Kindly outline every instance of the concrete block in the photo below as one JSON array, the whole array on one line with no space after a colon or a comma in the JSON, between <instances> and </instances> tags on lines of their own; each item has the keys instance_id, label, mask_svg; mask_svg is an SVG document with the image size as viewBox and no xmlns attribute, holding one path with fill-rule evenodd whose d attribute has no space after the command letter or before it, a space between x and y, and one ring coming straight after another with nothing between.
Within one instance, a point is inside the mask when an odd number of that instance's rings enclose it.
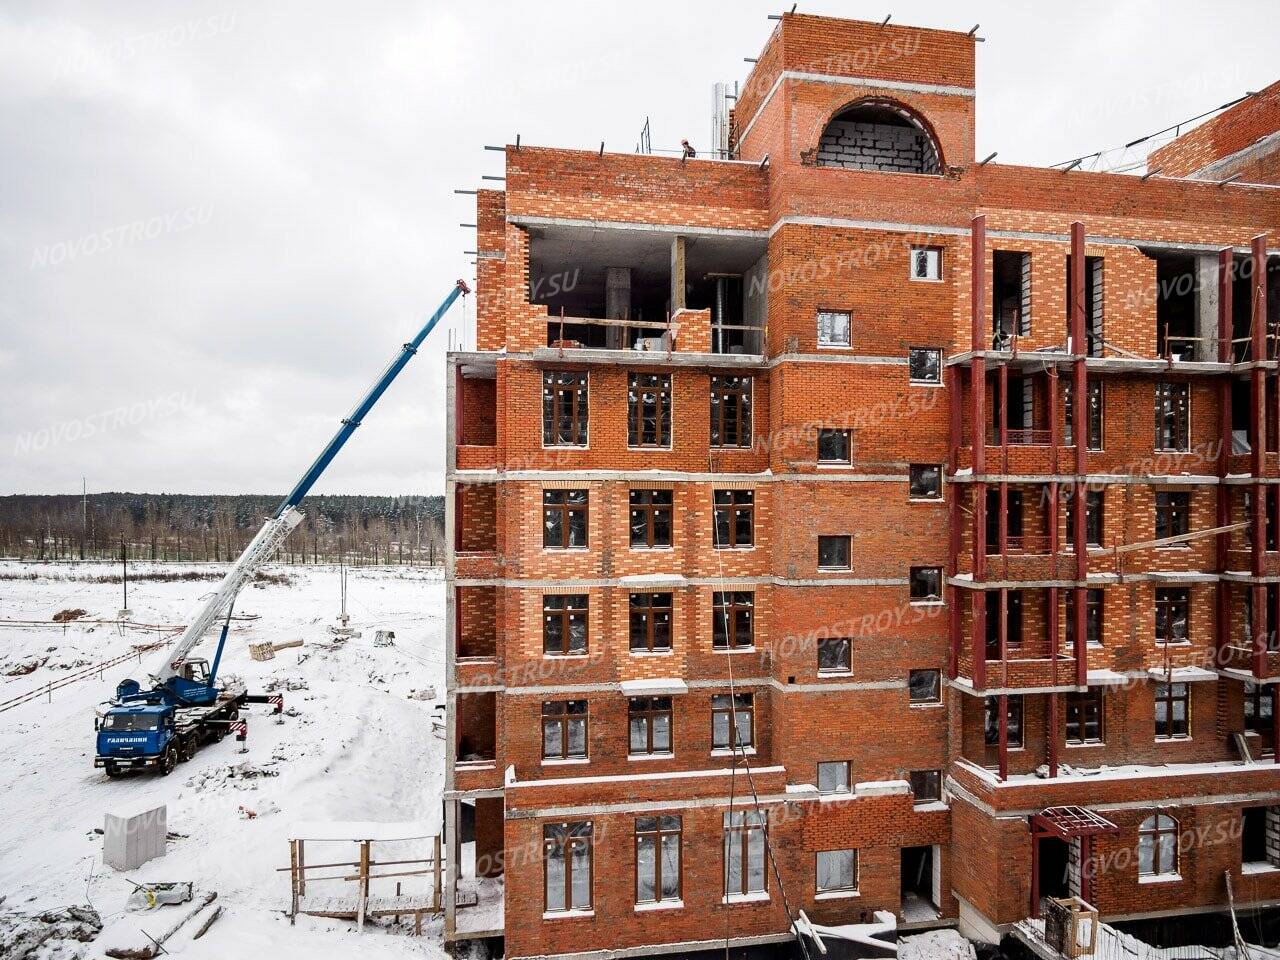
<instances>
[{"instance_id":1,"label":"concrete block","mask_svg":"<svg viewBox=\"0 0 1280 960\"><path fill-rule=\"evenodd\" d=\"M167 827L167 806L163 803L148 802L116 808L105 813L103 851L104 863L121 872L132 870L151 860L164 855L166 849Z\"/></svg>"}]
</instances>

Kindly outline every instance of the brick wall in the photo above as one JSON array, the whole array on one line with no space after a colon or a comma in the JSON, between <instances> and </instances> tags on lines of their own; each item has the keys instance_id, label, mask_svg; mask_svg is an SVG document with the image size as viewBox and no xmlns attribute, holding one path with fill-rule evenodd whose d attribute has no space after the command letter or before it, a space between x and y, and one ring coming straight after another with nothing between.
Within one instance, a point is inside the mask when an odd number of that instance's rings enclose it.
<instances>
[{"instance_id":1,"label":"brick wall","mask_svg":"<svg viewBox=\"0 0 1280 960\"><path fill-rule=\"evenodd\" d=\"M1191 737L1156 741L1153 667L1203 664L1218 638L1213 582L1190 582L1190 643L1167 649L1155 643L1153 591L1189 573L1217 571L1216 542L1114 555L1091 550L1086 567L1104 588L1102 644L1087 649L1088 668L1124 674L1104 695L1105 745L1067 746L1063 698L1052 730L1047 693L1024 697L1024 746L1007 755L1012 782L994 784L995 750L984 743L984 698L946 686L938 703L911 703L907 683L912 670L946 670L953 615L961 638L960 676L972 675L972 598L951 589L944 604L911 602L910 568L946 566L954 533L960 575L973 572L973 439L986 437L990 423L970 423L973 383L965 363L940 386L911 382L907 358L913 348L940 349L945 363L971 348L969 224L985 214L990 238L980 274L987 298L979 345L990 348L994 250L1028 254L1032 314L1019 351L1066 346L1068 230L1084 223L1087 256L1103 262L1103 330L1110 362L1088 368L1105 386L1104 444L1087 455L1087 473L1103 475L1105 545L1153 539L1157 492L1189 492L1193 530L1216 525L1219 375L1177 368L1134 370L1133 357L1156 359L1156 264L1146 244L1243 245L1261 230L1280 243L1280 197L1270 190L974 163L973 39L961 34L785 14L735 106L742 158L767 164L508 147L506 192L479 194L479 348L493 353L494 380L463 380L458 428L459 550L454 559L463 652L497 638L494 662L461 664L450 682L504 688L489 704L474 693L459 696L459 721L495 732L494 768L457 771L459 790L501 787L508 764L517 780L503 791L507 948L512 957L786 932L774 875L766 903L723 904L722 814L748 787L711 744L711 697L735 687L755 695L755 789L768 799L777 867L792 903L820 923L856 922L873 909L899 910L902 847L939 846L943 917L956 917L959 896L1000 924L1028 912L1031 844L1026 812L1069 802L1113 810L1120 833L1098 843L1099 857L1133 846L1145 809L1166 805L1196 830L1229 831L1242 804L1280 795L1272 764L1158 777L1028 777L1047 761L1051 737L1062 765L1209 764L1234 758L1227 734L1243 727L1243 686L1235 679L1191 683ZM763 357L745 368L690 354L710 340L704 312L684 317L675 358L532 353L547 344L547 308L528 303L529 232L542 217L712 232L769 230L764 295L768 316ZM940 176L815 166L831 118L861 99L887 100L918 117L942 151ZM1251 900L1279 895L1273 878L1240 875L1238 841L1188 849L1183 877L1169 886L1139 883L1134 869L1110 868L1097 882L1096 901L1107 915L1222 902L1222 872L1235 870ZM1051 683L1048 580L1074 580L1074 556L1042 550L989 559L987 576L1025 585L1024 646L1005 664L988 664L988 684L1036 687ZM596 824L593 917L543 919L542 825L576 817ZM684 907L636 910L634 816L661 810L683 817ZM1041 497L1047 477L1070 478L1076 450L1045 445L985 446L988 467L1024 492L1024 533L1040 534L1052 521L1066 544L1065 511ZM689 688L673 697L674 756L628 759L626 681L677 678ZM943 770L961 790L944 805L917 807L906 794L812 800L818 763L848 760L853 783L898 780L917 770ZM550 369L588 372L589 443L581 448L543 444L542 377ZM629 375L670 374L673 412L670 448L634 449L627 445ZM753 446L710 449L710 378L729 371L752 376ZM590 752L584 764L543 764L540 713L544 699L587 700ZM585 657L545 657L541 641L545 594L586 593L590 644ZM637 656L628 645L629 597L637 589L673 594L672 652ZM588 491L588 545L575 551L543 548L543 491L569 487ZM755 593L755 648L735 655L712 650L712 592L746 589ZM628 513L631 488L673 491L673 547L632 549ZM755 520L752 549L712 549L712 491L728 487L753 491ZM1190 384L1191 453L1156 452L1154 389L1164 379ZM817 851L859 850L858 896L820 899L814 882ZM943 500L912 499L907 480L911 464L942 464L954 448L959 474L946 477ZM1052 380L1047 365L1029 365L1038 428L1046 429L1051 389L1062 419L1066 361ZM816 642L829 636L851 640L850 670L819 673ZM822 535L850 537L850 570L819 570L816 544ZM817 313L850 312L849 345L818 344ZM849 463L818 464L820 430L850 431ZM941 250L940 281L909 280L912 246ZM989 422L1000 384L995 359L984 382ZM1248 569L1247 541L1237 534L1227 567ZM1239 588L1233 588L1229 636L1242 631ZM1233 456L1229 471L1248 472L1248 457ZM1065 632L1065 590L1059 590L1059 632ZM1232 489L1231 518L1242 516L1241 495ZM1280 553L1265 568L1280 575Z\"/></svg>"}]
</instances>

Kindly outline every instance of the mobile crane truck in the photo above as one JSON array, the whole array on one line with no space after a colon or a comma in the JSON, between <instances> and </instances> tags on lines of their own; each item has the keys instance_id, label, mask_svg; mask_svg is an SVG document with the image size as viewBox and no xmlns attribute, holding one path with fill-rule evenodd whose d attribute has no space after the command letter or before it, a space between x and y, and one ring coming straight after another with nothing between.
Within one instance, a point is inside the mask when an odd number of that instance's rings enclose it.
<instances>
[{"instance_id":1,"label":"mobile crane truck","mask_svg":"<svg viewBox=\"0 0 1280 960\"><path fill-rule=\"evenodd\" d=\"M167 776L179 762L192 757L203 743L222 739L239 717L242 706L275 700L277 710L283 709L282 699L248 694L239 681L218 683L218 669L229 631L235 598L242 587L272 556L303 518L298 505L457 298L471 292L461 279L411 342L406 343L371 387L272 516L264 524L192 620L172 650L162 652L146 689L137 680L127 679L118 685L114 699L95 717L96 743L95 767L102 767L110 778L134 769L156 769ZM205 659L188 656L204 635L222 617L224 622L211 666Z\"/></svg>"}]
</instances>

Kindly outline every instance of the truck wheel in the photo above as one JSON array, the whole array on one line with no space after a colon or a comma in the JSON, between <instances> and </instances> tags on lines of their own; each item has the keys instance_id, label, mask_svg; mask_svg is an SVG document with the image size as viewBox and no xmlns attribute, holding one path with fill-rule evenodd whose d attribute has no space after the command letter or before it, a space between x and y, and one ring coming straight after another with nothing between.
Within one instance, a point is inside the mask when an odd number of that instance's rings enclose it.
<instances>
[{"instance_id":1,"label":"truck wheel","mask_svg":"<svg viewBox=\"0 0 1280 960\"><path fill-rule=\"evenodd\" d=\"M233 708L228 714L227 719L233 722L239 719L239 712L238 708Z\"/></svg>"},{"instance_id":2,"label":"truck wheel","mask_svg":"<svg viewBox=\"0 0 1280 960\"><path fill-rule=\"evenodd\" d=\"M195 735L190 735L183 739L180 760L185 762L193 758L197 750L197 741Z\"/></svg>"},{"instance_id":3,"label":"truck wheel","mask_svg":"<svg viewBox=\"0 0 1280 960\"><path fill-rule=\"evenodd\" d=\"M118 778L121 774L121 772L115 763L108 763L104 765L105 774L109 778Z\"/></svg>"},{"instance_id":4,"label":"truck wheel","mask_svg":"<svg viewBox=\"0 0 1280 960\"><path fill-rule=\"evenodd\" d=\"M171 744L166 750L162 761L161 770L161 774L166 776L173 772L178 761L178 752L175 746Z\"/></svg>"}]
</instances>

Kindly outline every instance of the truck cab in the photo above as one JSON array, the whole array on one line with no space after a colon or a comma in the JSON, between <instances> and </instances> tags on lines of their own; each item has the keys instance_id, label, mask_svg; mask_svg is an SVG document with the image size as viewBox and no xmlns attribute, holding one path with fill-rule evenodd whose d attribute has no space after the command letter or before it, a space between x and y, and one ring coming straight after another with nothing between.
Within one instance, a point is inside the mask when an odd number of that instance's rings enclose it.
<instances>
[{"instance_id":1,"label":"truck cab","mask_svg":"<svg viewBox=\"0 0 1280 960\"><path fill-rule=\"evenodd\" d=\"M114 706L107 710L98 723L95 767L103 767L108 776L114 776L125 770L159 766L164 773L170 772L177 760L174 708L170 705L141 703Z\"/></svg>"}]
</instances>

